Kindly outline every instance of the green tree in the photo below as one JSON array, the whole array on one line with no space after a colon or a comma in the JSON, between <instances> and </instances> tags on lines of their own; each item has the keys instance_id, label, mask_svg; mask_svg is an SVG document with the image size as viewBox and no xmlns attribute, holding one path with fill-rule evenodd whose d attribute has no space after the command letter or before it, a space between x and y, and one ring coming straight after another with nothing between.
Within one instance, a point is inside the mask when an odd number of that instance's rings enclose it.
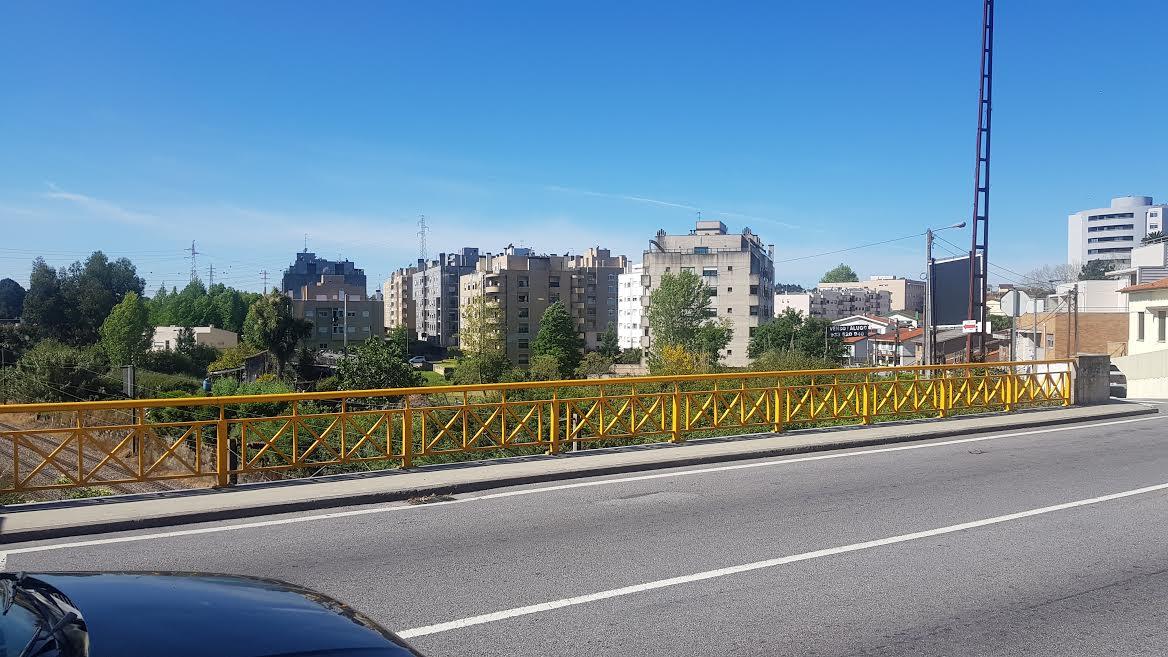
<instances>
[{"instance_id":1,"label":"green tree","mask_svg":"<svg viewBox=\"0 0 1168 657\"><path fill-rule=\"evenodd\" d=\"M489 353L481 356L465 356L457 360L453 377L453 382L461 385L491 383L499 382L510 368L510 363L502 353Z\"/></svg>"},{"instance_id":2,"label":"green tree","mask_svg":"<svg viewBox=\"0 0 1168 657\"><path fill-rule=\"evenodd\" d=\"M830 322L824 318L803 316L799 311L787 308L773 320L759 326L748 343L748 356L754 360L772 352L791 352L818 359L839 360L845 352L842 341L837 338L827 338L827 332Z\"/></svg>"},{"instance_id":3,"label":"green tree","mask_svg":"<svg viewBox=\"0 0 1168 657\"><path fill-rule=\"evenodd\" d=\"M0 320L18 319L22 316L24 300L26 295L26 291L21 285L11 278L0 279Z\"/></svg>"},{"instance_id":4,"label":"green tree","mask_svg":"<svg viewBox=\"0 0 1168 657\"><path fill-rule=\"evenodd\" d=\"M603 355L613 360L619 356L621 351L618 334L614 322L609 322L604 333L602 334L598 351Z\"/></svg>"},{"instance_id":5,"label":"green tree","mask_svg":"<svg viewBox=\"0 0 1168 657\"><path fill-rule=\"evenodd\" d=\"M149 312L146 304L137 293L131 291L126 294L121 302L112 309L100 328L101 344L111 363L116 366L137 364L150 349L153 339L154 329L149 322Z\"/></svg>"},{"instance_id":6,"label":"green tree","mask_svg":"<svg viewBox=\"0 0 1168 657\"><path fill-rule=\"evenodd\" d=\"M409 334L404 325L400 325L390 330L386 335L386 341L392 351L397 354L403 359L409 360Z\"/></svg>"},{"instance_id":7,"label":"green tree","mask_svg":"<svg viewBox=\"0 0 1168 657\"><path fill-rule=\"evenodd\" d=\"M561 379L561 371L560 364L554 356L548 355L537 355L530 359L527 375L530 380L541 381Z\"/></svg>"},{"instance_id":8,"label":"green tree","mask_svg":"<svg viewBox=\"0 0 1168 657\"><path fill-rule=\"evenodd\" d=\"M339 363L337 373L340 388L347 390L361 390L412 387L423 385L421 373L414 369L396 349L386 341L377 337L372 337L350 349L349 353Z\"/></svg>"},{"instance_id":9,"label":"green tree","mask_svg":"<svg viewBox=\"0 0 1168 657\"><path fill-rule=\"evenodd\" d=\"M847 265L842 263L824 274L820 282L825 283L859 282L859 278L853 269Z\"/></svg>"},{"instance_id":10,"label":"green tree","mask_svg":"<svg viewBox=\"0 0 1168 657\"><path fill-rule=\"evenodd\" d=\"M1107 275L1114 267L1114 262L1106 260L1094 259L1089 261L1082 266L1078 275L1078 280L1107 280Z\"/></svg>"},{"instance_id":11,"label":"green tree","mask_svg":"<svg viewBox=\"0 0 1168 657\"><path fill-rule=\"evenodd\" d=\"M624 364L640 364L642 357L642 350L639 348L627 348L622 350L616 361L617 363Z\"/></svg>"},{"instance_id":12,"label":"green tree","mask_svg":"<svg viewBox=\"0 0 1168 657\"><path fill-rule=\"evenodd\" d=\"M575 377L585 379L591 376L599 376L607 374L611 371L614 360L608 357L599 352L590 352L585 355L575 371Z\"/></svg>"},{"instance_id":13,"label":"green tree","mask_svg":"<svg viewBox=\"0 0 1168 657\"><path fill-rule=\"evenodd\" d=\"M683 272L679 274L665 273L662 277L659 287L651 292L648 314L648 321L653 341L649 359L651 369L658 372L663 364L662 355L664 347L676 347L682 351L673 353L677 362L681 362L690 356L698 357L708 365L716 364L721 350L730 342L731 330L729 322L714 320L710 302L711 292L699 276L691 272Z\"/></svg>"},{"instance_id":14,"label":"green tree","mask_svg":"<svg viewBox=\"0 0 1168 657\"><path fill-rule=\"evenodd\" d=\"M1008 316L1004 315L989 314L989 318L991 325L991 330L994 332L1004 331L1010 328L1013 319Z\"/></svg>"},{"instance_id":15,"label":"green tree","mask_svg":"<svg viewBox=\"0 0 1168 657\"><path fill-rule=\"evenodd\" d=\"M504 318L499 303L484 296L478 296L471 299L464 307L458 336L460 349L463 354L471 358L498 357L505 355L505 341Z\"/></svg>"},{"instance_id":16,"label":"green tree","mask_svg":"<svg viewBox=\"0 0 1168 657\"><path fill-rule=\"evenodd\" d=\"M779 283L775 285L775 292L779 294L802 293L806 291L801 285L792 283Z\"/></svg>"},{"instance_id":17,"label":"green tree","mask_svg":"<svg viewBox=\"0 0 1168 657\"><path fill-rule=\"evenodd\" d=\"M31 341L23 325L17 324L1 324L0 329L0 367L13 366L31 345Z\"/></svg>"},{"instance_id":18,"label":"green tree","mask_svg":"<svg viewBox=\"0 0 1168 657\"><path fill-rule=\"evenodd\" d=\"M294 316L291 300L286 296L274 290L256 301L249 310L244 327L244 340L253 346L266 349L275 360L278 375L282 376L287 363L300 341L311 334L312 324Z\"/></svg>"},{"instance_id":19,"label":"green tree","mask_svg":"<svg viewBox=\"0 0 1168 657\"><path fill-rule=\"evenodd\" d=\"M208 372L234 369L243 366L246 359L256 354L261 352L264 348L255 346L246 342L242 342L236 346L223 350L216 359L209 364L207 368Z\"/></svg>"},{"instance_id":20,"label":"green tree","mask_svg":"<svg viewBox=\"0 0 1168 657\"><path fill-rule=\"evenodd\" d=\"M295 365L295 375L297 380L302 382L315 380L317 374L316 364L317 360L315 351L306 345L302 344L296 352Z\"/></svg>"},{"instance_id":21,"label":"green tree","mask_svg":"<svg viewBox=\"0 0 1168 657\"><path fill-rule=\"evenodd\" d=\"M56 270L47 264L43 258L38 257L34 260L30 276L30 285L24 300L22 311L22 323L31 333L34 338L64 341L67 333L65 307L66 303L61 288L61 279Z\"/></svg>"},{"instance_id":22,"label":"green tree","mask_svg":"<svg viewBox=\"0 0 1168 657\"><path fill-rule=\"evenodd\" d=\"M532 357L541 355L554 357L559 365L560 374L564 378L571 377L582 358L583 341L576 331L575 323L562 302L556 301L547 307L540 320L537 334L531 344L531 353Z\"/></svg>"}]
</instances>

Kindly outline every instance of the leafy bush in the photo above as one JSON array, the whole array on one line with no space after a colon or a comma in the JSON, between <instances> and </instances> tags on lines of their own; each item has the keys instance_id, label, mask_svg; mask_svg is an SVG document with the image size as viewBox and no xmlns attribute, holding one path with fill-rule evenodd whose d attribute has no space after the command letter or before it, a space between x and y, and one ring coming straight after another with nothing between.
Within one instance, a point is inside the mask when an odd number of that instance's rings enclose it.
<instances>
[{"instance_id":1,"label":"leafy bush","mask_svg":"<svg viewBox=\"0 0 1168 657\"><path fill-rule=\"evenodd\" d=\"M246 359L262 351L263 350L246 343L240 343L239 345L226 349L219 353L219 356L207 366L207 371L219 371L237 368L243 366Z\"/></svg>"},{"instance_id":2,"label":"leafy bush","mask_svg":"<svg viewBox=\"0 0 1168 657\"><path fill-rule=\"evenodd\" d=\"M2 393L8 401L25 402L63 402L100 399L115 395L120 388L120 382L106 375L108 362L101 350L95 347L80 348L64 345L52 340L43 340L25 353L14 368L6 368Z\"/></svg>"},{"instance_id":3,"label":"leafy bush","mask_svg":"<svg viewBox=\"0 0 1168 657\"><path fill-rule=\"evenodd\" d=\"M170 374L142 369L137 369L136 374L136 385L140 397L152 397L176 392L180 392L187 396L201 394L201 379L184 374Z\"/></svg>"}]
</instances>

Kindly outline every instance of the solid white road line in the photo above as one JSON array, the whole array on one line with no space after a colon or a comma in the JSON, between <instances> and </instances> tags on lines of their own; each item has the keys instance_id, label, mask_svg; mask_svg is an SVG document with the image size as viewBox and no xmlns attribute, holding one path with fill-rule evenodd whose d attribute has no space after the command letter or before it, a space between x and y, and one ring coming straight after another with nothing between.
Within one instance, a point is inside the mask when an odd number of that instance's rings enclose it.
<instances>
[{"instance_id":1,"label":"solid white road line","mask_svg":"<svg viewBox=\"0 0 1168 657\"><path fill-rule=\"evenodd\" d=\"M932 537L1119 499L1168 489L1168 482L1137 489L958 524L944 527L804 553L659 580L583 595L425 626L398 631L398 635L404 638L414 638L517 617L634 594L798 562Z\"/></svg>"},{"instance_id":2,"label":"solid white road line","mask_svg":"<svg viewBox=\"0 0 1168 657\"><path fill-rule=\"evenodd\" d=\"M180 537L301 523L374 514L422 509L573 489L670 478L815 461L865 456L1043 434L1103 427L1160 419L1158 415L1084 425L1073 424L1043 429L932 442L915 443L897 446L820 454L809 456L658 473L546 486L493 493L422 505L406 505L384 506L277 519L181 530L41 545L4 550L0 546L0 554L18 554Z\"/></svg>"}]
</instances>

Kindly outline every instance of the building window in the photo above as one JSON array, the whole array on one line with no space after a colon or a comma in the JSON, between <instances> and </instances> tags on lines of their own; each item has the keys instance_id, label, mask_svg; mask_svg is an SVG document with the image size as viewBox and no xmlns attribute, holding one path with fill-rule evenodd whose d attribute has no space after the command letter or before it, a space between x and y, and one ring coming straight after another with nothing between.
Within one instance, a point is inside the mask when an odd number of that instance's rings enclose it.
<instances>
[{"instance_id":1,"label":"building window","mask_svg":"<svg viewBox=\"0 0 1168 657\"><path fill-rule=\"evenodd\" d=\"M560 287L560 276L553 276L549 278L549 287L556 288Z\"/></svg>"},{"instance_id":2,"label":"building window","mask_svg":"<svg viewBox=\"0 0 1168 657\"><path fill-rule=\"evenodd\" d=\"M524 288L528 287L528 277L519 277L517 280L517 287Z\"/></svg>"},{"instance_id":3,"label":"building window","mask_svg":"<svg viewBox=\"0 0 1168 657\"><path fill-rule=\"evenodd\" d=\"M529 318L529 308L518 308L518 318Z\"/></svg>"},{"instance_id":4,"label":"building window","mask_svg":"<svg viewBox=\"0 0 1168 657\"><path fill-rule=\"evenodd\" d=\"M560 295L557 293L552 293L550 294L549 295L549 302L554 303L560 300Z\"/></svg>"},{"instance_id":5,"label":"building window","mask_svg":"<svg viewBox=\"0 0 1168 657\"><path fill-rule=\"evenodd\" d=\"M1046 338L1047 349L1054 349L1055 345L1055 336L1052 334L1048 334Z\"/></svg>"},{"instance_id":6,"label":"building window","mask_svg":"<svg viewBox=\"0 0 1168 657\"><path fill-rule=\"evenodd\" d=\"M758 327L753 326L748 328L748 333L749 337L753 337L756 333Z\"/></svg>"},{"instance_id":7,"label":"building window","mask_svg":"<svg viewBox=\"0 0 1168 657\"><path fill-rule=\"evenodd\" d=\"M755 305L753 305L749 307L749 313L751 316L755 316L759 315L759 306Z\"/></svg>"},{"instance_id":8,"label":"building window","mask_svg":"<svg viewBox=\"0 0 1168 657\"><path fill-rule=\"evenodd\" d=\"M517 364L522 365L529 365L529 357L526 355L519 355L517 358Z\"/></svg>"},{"instance_id":9,"label":"building window","mask_svg":"<svg viewBox=\"0 0 1168 657\"><path fill-rule=\"evenodd\" d=\"M732 265L727 267L727 271L733 271L733 267Z\"/></svg>"},{"instance_id":10,"label":"building window","mask_svg":"<svg viewBox=\"0 0 1168 657\"><path fill-rule=\"evenodd\" d=\"M522 349L529 349L529 339L517 339L517 348Z\"/></svg>"},{"instance_id":11,"label":"building window","mask_svg":"<svg viewBox=\"0 0 1168 657\"><path fill-rule=\"evenodd\" d=\"M729 306L726 310L727 315L728 314L732 314L733 312L733 308L729 308Z\"/></svg>"},{"instance_id":12,"label":"building window","mask_svg":"<svg viewBox=\"0 0 1168 657\"><path fill-rule=\"evenodd\" d=\"M370 327L366 326L362 327L362 332L367 333L371 332L370 331Z\"/></svg>"},{"instance_id":13,"label":"building window","mask_svg":"<svg viewBox=\"0 0 1168 657\"><path fill-rule=\"evenodd\" d=\"M521 323L523 324L519 324L517 333L521 334L529 334L529 324L525 323Z\"/></svg>"},{"instance_id":14,"label":"building window","mask_svg":"<svg viewBox=\"0 0 1168 657\"><path fill-rule=\"evenodd\" d=\"M1141 341L1145 340L1145 312L1137 312L1137 340Z\"/></svg>"},{"instance_id":15,"label":"building window","mask_svg":"<svg viewBox=\"0 0 1168 657\"><path fill-rule=\"evenodd\" d=\"M1158 323L1158 328L1157 326L1158 333L1157 338L1159 342L1165 342L1166 338L1166 330L1168 330L1168 326L1166 326L1166 322L1168 322L1168 318L1165 311L1157 311Z\"/></svg>"},{"instance_id":16,"label":"building window","mask_svg":"<svg viewBox=\"0 0 1168 657\"><path fill-rule=\"evenodd\" d=\"M703 267L702 272L702 277L715 277L718 275L718 271L717 267Z\"/></svg>"},{"instance_id":17,"label":"building window","mask_svg":"<svg viewBox=\"0 0 1168 657\"><path fill-rule=\"evenodd\" d=\"M709 254L709 248L705 246L696 246L692 249L694 254Z\"/></svg>"},{"instance_id":18,"label":"building window","mask_svg":"<svg viewBox=\"0 0 1168 657\"><path fill-rule=\"evenodd\" d=\"M727 293L731 293L733 292L733 288L731 287L727 287Z\"/></svg>"},{"instance_id":19,"label":"building window","mask_svg":"<svg viewBox=\"0 0 1168 657\"><path fill-rule=\"evenodd\" d=\"M694 267L684 267L684 266L680 268L681 273L693 273L694 271Z\"/></svg>"},{"instance_id":20,"label":"building window","mask_svg":"<svg viewBox=\"0 0 1168 657\"><path fill-rule=\"evenodd\" d=\"M527 303L530 297L526 294L518 294L517 297L517 301L520 303Z\"/></svg>"},{"instance_id":21,"label":"building window","mask_svg":"<svg viewBox=\"0 0 1168 657\"><path fill-rule=\"evenodd\" d=\"M759 286L757 285L750 285L749 288L749 294L752 295L758 295L759 291Z\"/></svg>"}]
</instances>

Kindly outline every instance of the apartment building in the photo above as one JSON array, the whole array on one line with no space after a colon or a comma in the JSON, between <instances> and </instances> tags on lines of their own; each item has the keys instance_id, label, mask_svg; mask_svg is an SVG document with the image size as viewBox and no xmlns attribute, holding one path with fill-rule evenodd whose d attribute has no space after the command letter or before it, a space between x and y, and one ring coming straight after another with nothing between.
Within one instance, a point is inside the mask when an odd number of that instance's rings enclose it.
<instances>
[{"instance_id":1,"label":"apartment building","mask_svg":"<svg viewBox=\"0 0 1168 657\"><path fill-rule=\"evenodd\" d=\"M305 251L296 254L295 262L283 273L281 288L281 292L295 299L300 299L304 287L316 284L322 276L340 276L344 283L362 291L363 296L367 286L366 276L363 270L356 267L354 263L348 260L332 261L317 257L315 253Z\"/></svg>"},{"instance_id":2,"label":"apartment building","mask_svg":"<svg viewBox=\"0 0 1168 657\"><path fill-rule=\"evenodd\" d=\"M643 333L641 326L643 288L641 281L643 270L642 264L638 263L630 265L627 271L618 275L618 302L617 329L619 345L623 349L639 348L641 344L641 337Z\"/></svg>"},{"instance_id":3,"label":"apartment building","mask_svg":"<svg viewBox=\"0 0 1168 657\"><path fill-rule=\"evenodd\" d=\"M685 235L668 235L663 229L658 232L643 255L642 288L642 308L648 308L650 295L659 285L663 274L689 271L700 275L714 293L711 304L717 317L729 319L733 330L731 341L721 356L724 363L733 366L744 366L748 364L747 348L750 337L758 326L773 319L774 290L773 245L765 246L760 238L747 227L739 234L729 234L726 225L720 221L698 220L694 229ZM646 316L642 315L641 347L652 349L652 338Z\"/></svg>"},{"instance_id":4,"label":"apartment building","mask_svg":"<svg viewBox=\"0 0 1168 657\"><path fill-rule=\"evenodd\" d=\"M410 334L415 334L416 328L416 320L414 300L412 295L413 285L413 276L417 271L417 267L412 266L399 269L391 273L389 278L384 282L382 291L383 295L386 332L404 326Z\"/></svg>"},{"instance_id":5,"label":"apartment building","mask_svg":"<svg viewBox=\"0 0 1168 657\"><path fill-rule=\"evenodd\" d=\"M313 324L312 333L303 341L306 346L328 351L344 351L347 346L358 344L371 337L384 335L383 301L368 297L364 288L348 283L344 275L321 275L317 281L303 285L292 301L294 315Z\"/></svg>"},{"instance_id":6,"label":"apartment building","mask_svg":"<svg viewBox=\"0 0 1168 657\"><path fill-rule=\"evenodd\" d=\"M506 338L506 356L515 365L526 366L531 358L530 345L539 329L539 321L547 307L560 300L572 316L587 349L596 349L608 323L617 321L619 275L627 269L626 256L611 256L609 249L591 248L583 255L537 255L527 248L509 246L501 255L480 258L474 271L460 277L460 303L464 306L483 296L498 302L504 318Z\"/></svg>"},{"instance_id":7,"label":"apartment building","mask_svg":"<svg viewBox=\"0 0 1168 657\"><path fill-rule=\"evenodd\" d=\"M816 286L819 291L864 289L870 292L880 292L885 291L889 293L889 309L895 311L924 312L924 303L925 285L923 281L885 275L873 275L867 281L832 283L821 283Z\"/></svg>"},{"instance_id":8,"label":"apartment building","mask_svg":"<svg viewBox=\"0 0 1168 657\"><path fill-rule=\"evenodd\" d=\"M787 309L793 309L807 316L824 318L833 321L855 315L865 314L883 316L888 315L892 307L890 290L873 290L861 288L850 288L818 289L805 293L775 294L773 305L776 317Z\"/></svg>"},{"instance_id":9,"label":"apartment building","mask_svg":"<svg viewBox=\"0 0 1168 657\"><path fill-rule=\"evenodd\" d=\"M440 253L437 259L419 261L412 275L411 288L415 317L414 324L417 339L438 347L456 346L460 317L460 277L475 270L480 257L479 248L465 247L453 253Z\"/></svg>"},{"instance_id":10,"label":"apartment building","mask_svg":"<svg viewBox=\"0 0 1168 657\"><path fill-rule=\"evenodd\" d=\"M1077 266L1092 260L1113 260L1118 267L1127 267L1131 265L1133 249L1147 234L1164 231L1164 221L1168 212L1168 205L1154 203L1151 196L1126 196L1111 199L1110 207L1079 211L1068 216L1068 263Z\"/></svg>"}]
</instances>

